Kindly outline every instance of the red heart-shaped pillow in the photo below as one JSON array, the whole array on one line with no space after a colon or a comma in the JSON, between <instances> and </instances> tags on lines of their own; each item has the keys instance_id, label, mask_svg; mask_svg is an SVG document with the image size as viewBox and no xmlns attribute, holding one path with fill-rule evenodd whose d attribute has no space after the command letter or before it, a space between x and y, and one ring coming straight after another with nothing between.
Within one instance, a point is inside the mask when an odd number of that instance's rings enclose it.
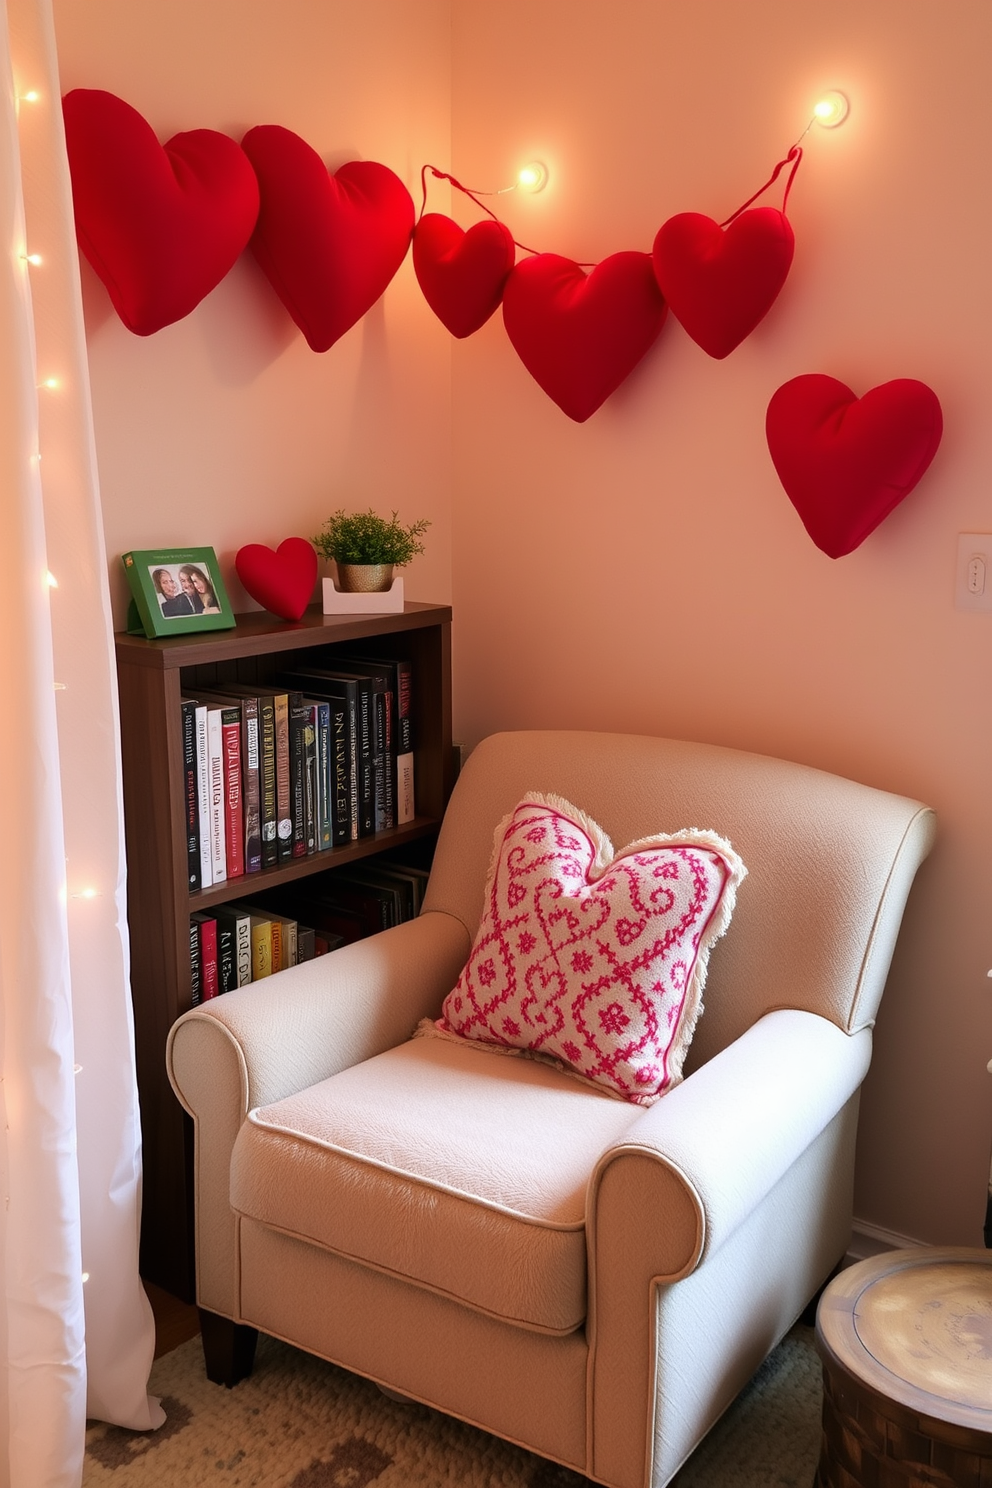
<instances>
[{"instance_id":1,"label":"red heart-shaped pillow","mask_svg":"<svg viewBox=\"0 0 992 1488\"><path fill-rule=\"evenodd\" d=\"M248 160L236 141L206 128L175 135L163 147L145 119L125 101L103 90L75 89L63 98L66 145L72 185L76 232L80 248L104 284L124 325L137 335L148 335L186 316L228 273L252 235L259 208L258 182Z\"/></svg>"},{"instance_id":2,"label":"red heart-shaped pillow","mask_svg":"<svg viewBox=\"0 0 992 1488\"><path fill-rule=\"evenodd\" d=\"M611 255L587 274L575 261L552 254L542 254L520 261L509 276L503 294L503 320L509 339L532 377L569 417L580 423L589 418L625 379L657 338L668 310L654 277L650 254L628 251Z\"/></svg>"},{"instance_id":3,"label":"red heart-shaped pillow","mask_svg":"<svg viewBox=\"0 0 992 1488\"><path fill-rule=\"evenodd\" d=\"M913 379L896 379L872 389L860 399L844 383L823 374L806 374L793 379L777 389L768 406L765 423L768 446L778 476L816 546L834 559L852 552L917 484L932 461L942 436L942 413L938 398L926 384Z\"/></svg>"},{"instance_id":4,"label":"red heart-shaped pillow","mask_svg":"<svg viewBox=\"0 0 992 1488\"><path fill-rule=\"evenodd\" d=\"M414 231L412 254L415 273L427 303L453 336L463 339L482 327L500 304L506 279L515 264L515 246L511 231L503 224L494 220L479 222L464 232L451 218L437 213L423 216Z\"/></svg>"},{"instance_id":5,"label":"red heart-shaped pillow","mask_svg":"<svg viewBox=\"0 0 992 1488\"><path fill-rule=\"evenodd\" d=\"M276 550L260 544L249 544L239 549L235 559L236 572L247 593L267 610L287 620L295 621L300 618L309 604L317 577L317 556L310 543L300 537L290 537L281 542Z\"/></svg>"},{"instance_id":6,"label":"red heart-shaped pillow","mask_svg":"<svg viewBox=\"0 0 992 1488\"><path fill-rule=\"evenodd\" d=\"M414 220L413 202L404 184L387 166L374 162L349 162L331 176L317 152L299 136L279 125L253 127L241 143L258 176L261 200L257 226L251 241L252 252L313 351L324 352L362 317L381 296L407 254Z\"/></svg>"},{"instance_id":7,"label":"red heart-shaped pillow","mask_svg":"<svg viewBox=\"0 0 992 1488\"><path fill-rule=\"evenodd\" d=\"M794 253L794 235L785 214L769 207L746 210L724 229L711 218L692 212L671 217L659 230L654 241L652 257L657 282L672 311L692 339L712 357L722 359L747 337L768 311L786 280Z\"/></svg>"}]
</instances>

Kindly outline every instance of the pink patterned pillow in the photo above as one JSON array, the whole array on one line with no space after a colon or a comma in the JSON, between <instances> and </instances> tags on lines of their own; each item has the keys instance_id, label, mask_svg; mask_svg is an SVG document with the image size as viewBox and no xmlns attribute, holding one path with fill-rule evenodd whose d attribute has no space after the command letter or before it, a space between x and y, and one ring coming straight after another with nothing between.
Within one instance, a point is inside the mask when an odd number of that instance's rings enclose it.
<instances>
[{"instance_id":1,"label":"pink patterned pillow","mask_svg":"<svg viewBox=\"0 0 992 1488\"><path fill-rule=\"evenodd\" d=\"M623 1099L649 1106L678 1080L699 1013L710 947L729 925L738 885L747 870L728 842L710 832L690 830L638 840L616 853L602 828L575 807L558 797L529 794L497 828L482 921L465 968L445 1002L435 1031L514 1051L547 1056Z\"/></svg>"}]
</instances>

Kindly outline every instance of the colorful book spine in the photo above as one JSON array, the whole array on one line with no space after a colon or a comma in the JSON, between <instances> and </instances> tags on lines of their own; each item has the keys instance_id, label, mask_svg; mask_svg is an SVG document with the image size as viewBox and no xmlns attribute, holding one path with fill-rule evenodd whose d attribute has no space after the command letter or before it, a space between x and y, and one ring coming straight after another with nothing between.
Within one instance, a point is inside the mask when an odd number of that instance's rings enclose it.
<instances>
[{"instance_id":1,"label":"colorful book spine","mask_svg":"<svg viewBox=\"0 0 992 1488\"><path fill-rule=\"evenodd\" d=\"M224 919L218 914L216 918L218 985L218 994L224 994L237 987L237 976L233 927L228 919Z\"/></svg>"},{"instance_id":2,"label":"colorful book spine","mask_svg":"<svg viewBox=\"0 0 992 1488\"><path fill-rule=\"evenodd\" d=\"M250 917L251 950L252 962L252 982L256 981L272 974L273 970L272 945L272 924L269 917L253 914Z\"/></svg>"},{"instance_id":3,"label":"colorful book spine","mask_svg":"<svg viewBox=\"0 0 992 1488\"><path fill-rule=\"evenodd\" d=\"M312 718L315 734L315 780L316 802L316 849L321 852L333 846L332 821L333 797L331 718L331 703L327 700L309 701L312 709Z\"/></svg>"},{"instance_id":4,"label":"colorful book spine","mask_svg":"<svg viewBox=\"0 0 992 1488\"><path fill-rule=\"evenodd\" d=\"M232 705L221 710L222 743L224 762L225 840L227 879L243 876L245 871L243 790L241 732L242 718L240 705Z\"/></svg>"},{"instance_id":5,"label":"colorful book spine","mask_svg":"<svg viewBox=\"0 0 992 1488\"><path fill-rule=\"evenodd\" d=\"M216 884L226 880L226 805L224 771L224 754L221 709L217 707L207 707L207 738L208 758L207 762L209 793L209 817L208 828L210 844L212 882Z\"/></svg>"},{"instance_id":6,"label":"colorful book spine","mask_svg":"<svg viewBox=\"0 0 992 1488\"><path fill-rule=\"evenodd\" d=\"M278 860L275 706L272 696L259 696L260 793L261 854L263 867L275 866Z\"/></svg>"},{"instance_id":7,"label":"colorful book spine","mask_svg":"<svg viewBox=\"0 0 992 1488\"><path fill-rule=\"evenodd\" d=\"M304 835L307 856L318 851L319 816L319 794L316 708L311 704L304 704L305 718L303 726L303 764L304 780L303 803Z\"/></svg>"},{"instance_id":8,"label":"colorful book spine","mask_svg":"<svg viewBox=\"0 0 992 1488\"><path fill-rule=\"evenodd\" d=\"M248 985L252 978L251 915L238 903L218 907L215 913L218 924L218 937L223 931L230 935L233 953L233 987ZM232 990L230 985L221 990Z\"/></svg>"},{"instance_id":9,"label":"colorful book spine","mask_svg":"<svg viewBox=\"0 0 992 1488\"><path fill-rule=\"evenodd\" d=\"M200 845L200 872L201 888L210 887L214 881L212 867L213 860L210 831L211 803L207 707L196 702L195 711L198 804L198 826Z\"/></svg>"},{"instance_id":10,"label":"colorful book spine","mask_svg":"<svg viewBox=\"0 0 992 1488\"><path fill-rule=\"evenodd\" d=\"M275 692L273 696L275 741L277 853L279 862L289 861L293 855L293 838L291 760L289 709L289 698L286 692Z\"/></svg>"},{"instance_id":11,"label":"colorful book spine","mask_svg":"<svg viewBox=\"0 0 992 1488\"><path fill-rule=\"evenodd\" d=\"M275 974L284 969L283 923L277 916L271 916L270 921L271 963L271 973Z\"/></svg>"},{"instance_id":12,"label":"colorful book spine","mask_svg":"<svg viewBox=\"0 0 992 1488\"><path fill-rule=\"evenodd\" d=\"M244 810L244 844L245 872L251 874L262 868L260 759L259 736L259 701L257 697L245 697L242 703L242 767Z\"/></svg>"},{"instance_id":13,"label":"colorful book spine","mask_svg":"<svg viewBox=\"0 0 992 1488\"><path fill-rule=\"evenodd\" d=\"M394 664L396 704L395 722L396 824L401 825L413 821L416 813L414 787L413 688L412 664L405 660L397 660Z\"/></svg>"},{"instance_id":14,"label":"colorful book spine","mask_svg":"<svg viewBox=\"0 0 992 1488\"><path fill-rule=\"evenodd\" d=\"M200 945L199 926L195 919L191 916L189 928L190 984L191 997L190 1005L194 1007L199 1005L202 1001L202 979Z\"/></svg>"},{"instance_id":15,"label":"colorful book spine","mask_svg":"<svg viewBox=\"0 0 992 1488\"><path fill-rule=\"evenodd\" d=\"M187 847L188 889L191 893L201 888L201 874L197 772L196 727L196 705L194 700L185 698L181 702L181 730L183 757L184 813Z\"/></svg>"},{"instance_id":16,"label":"colorful book spine","mask_svg":"<svg viewBox=\"0 0 992 1488\"><path fill-rule=\"evenodd\" d=\"M329 718L330 822L332 847L352 841L352 786L351 743L346 699L339 697L328 697ZM357 795L355 801L355 827L357 833Z\"/></svg>"},{"instance_id":17,"label":"colorful book spine","mask_svg":"<svg viewBox=\"0 0 992 1488\"><path fill-rule=\"evenodd\" d=\"M215 917L207 912L195 912L191 917L191 921L195 922L198 929L200 960L200 990L201 1001L205 1001L217 996L219 991L219 979L217 925Z\"/></svg>"},{"instance_id":18,"label":"colorful book spine","mask_svg":"<svg viewBox=\"0 0 992 1488\"><path fill-rule=\"evenodd\" d=\"M309 710L305 704L301 693L294 691L288 695L292 836L291 856L302 857L308 855L306 812L306 731L309 718Z\"/></svg>"}]
</instances>

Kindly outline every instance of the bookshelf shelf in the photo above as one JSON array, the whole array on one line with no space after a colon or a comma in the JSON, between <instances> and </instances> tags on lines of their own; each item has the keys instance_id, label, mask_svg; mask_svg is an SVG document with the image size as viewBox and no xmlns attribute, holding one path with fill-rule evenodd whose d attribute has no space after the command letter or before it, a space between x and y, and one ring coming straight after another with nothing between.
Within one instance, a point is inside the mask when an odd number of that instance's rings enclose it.
<instances>
[{"instance_id":1,"label":"bookshelf shelf","mask_svg":"<svg viewBox=\"0 0 992 1488\"><path fill-rule=\"evenodd\" d=\"M297 622L283 622L262 611L238 616L236 629L151 641L121 633L115 636L119 682L132 993L144 1160L141 1271L144 1278L188 1302L195 1292L191 1192L192 1130L168 1083L165 1067L166 1038L174 1020L190 1006L189 913L275 888L436 834L453 782L450 677L450 607L408 602L402 614L326 615L314 607ZM188 889L183 779L180 698L184 692L236 683L265 683L304 659L308 665L326 666L358 645L365 654L408 658L414 670L413 720L417 817L403 826L192 893Z\"/></svg>"}]
</instances>

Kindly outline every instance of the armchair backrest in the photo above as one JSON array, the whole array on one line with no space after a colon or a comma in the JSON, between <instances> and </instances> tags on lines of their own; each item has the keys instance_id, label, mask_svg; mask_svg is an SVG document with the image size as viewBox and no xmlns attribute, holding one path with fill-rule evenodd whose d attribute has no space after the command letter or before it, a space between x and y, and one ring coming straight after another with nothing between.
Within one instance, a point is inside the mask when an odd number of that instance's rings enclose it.
<instances>
[{"instance_id":1,"label":"armchair backrest","mask_svg":"<svg viewBox=\"0 0 992 1488\"><path fill-rule=\"evenodd\" d=\"M733 1041L765 1013L783 1006L815 1012L848 1031L873 1023L912 881L934 838L934 812L918 802L804 766L729 748L644 736L590 732L531 731L494 734L478 745L464 765L443 822L424 908L456 916L475 937L496 826L528 790L561 795L599 821L618 849L645 835L684 828L710 829L729 839L748 867L731 927L712 954L701 1019L694 1040L691 1063L697 1065Z\"/></svg>"}]
</instances>

